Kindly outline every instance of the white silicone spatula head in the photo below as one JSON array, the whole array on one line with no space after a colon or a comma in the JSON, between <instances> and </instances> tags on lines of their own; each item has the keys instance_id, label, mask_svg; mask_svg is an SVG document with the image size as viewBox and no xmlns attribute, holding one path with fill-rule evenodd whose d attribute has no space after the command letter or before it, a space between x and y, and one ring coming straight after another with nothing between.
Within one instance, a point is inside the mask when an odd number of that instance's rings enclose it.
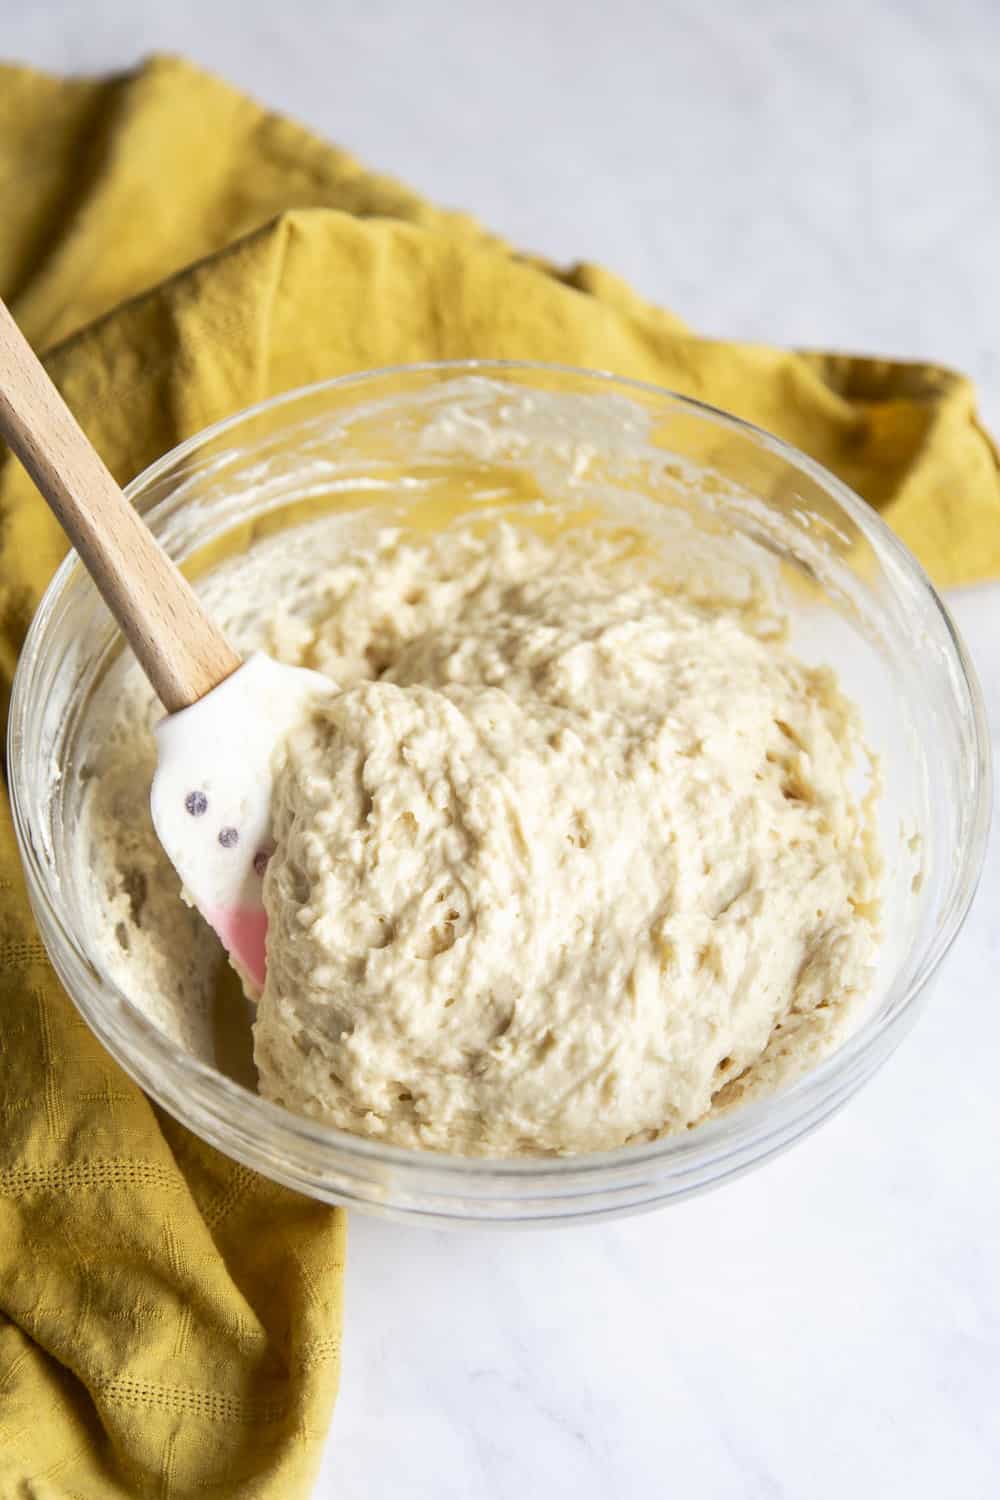
<instances>
[{"instance_id":1,"label":"white silicone spatula head","mask_svg":"<svg viewBox=\"0 0 1000 1500\"><path fill-rule=\"evenodd\" d=\"M311 701L331 687L319 674L283 665L257 653L194 705L164 718L157 727L158 763L151 790L151 810L157 836L184 882L185 892L219 934L249 993L258 994L265 978L265 943L267 920L262 898L262 880L271 851L270 814L273 757L276 744L301 721Z\"/></svg>"},{"instance_id":2,"label":"white silicone spatula head","mask_svg":"<svg viewBox=\"0 0 1000 1500\"><path fill-rule=\"evenodd\" d=\"M203 610L192 589L124 497L21 334L5 306L0 301L0 434L24 465L71 540L168 712L158 729L159 763L150 799L155 829L189 896L215 928L248 987L258 991L264 980L266 918L261 898L261 875L268 852L272 752L303 712L308 698L330 687L325 678L256 656L244 664Z\"/></svg>"}]
</instances>

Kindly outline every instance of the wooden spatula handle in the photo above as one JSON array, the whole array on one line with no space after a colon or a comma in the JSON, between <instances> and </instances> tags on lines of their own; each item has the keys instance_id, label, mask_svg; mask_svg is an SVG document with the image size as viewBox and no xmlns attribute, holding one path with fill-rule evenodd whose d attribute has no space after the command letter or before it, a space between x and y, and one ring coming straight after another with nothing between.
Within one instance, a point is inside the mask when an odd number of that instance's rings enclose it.
<instances>
[{"instance_id":1,"label":"wooden spatula handle","mask_svg":"<svg viewBox=\"0 0 1000 1500\"><path fill-rule=\"evenodd\" d=\"M0 300L0 434L20 460L70 538L168 712L174 712L200 699L241 664L239 657L202 608L192 588L153 537L125 497L37 359L4 304Z\"/></svg>"}]
</instances>

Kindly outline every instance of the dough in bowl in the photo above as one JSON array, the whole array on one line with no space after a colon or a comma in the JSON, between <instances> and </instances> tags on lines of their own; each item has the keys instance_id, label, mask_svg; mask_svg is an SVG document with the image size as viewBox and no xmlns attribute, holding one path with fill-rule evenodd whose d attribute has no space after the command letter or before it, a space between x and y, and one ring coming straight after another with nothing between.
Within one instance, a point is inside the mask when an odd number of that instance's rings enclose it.
<instances>
[{"instance_id":1,"label":"dough in bowl","mask_svg":"<svg viewBox=\"0 0 1000 1500\"><path fill-rule=\"evenodd\" d=\"M852 788L861 725L829 670L805 665L785 645L782 624L763 605L687 597L659 581L649 558L613 536L579 533L554 538L502 524L417 538L388 531L329 570L315 625L274 631L290 658L327 672L332 690L279 753L273 853L267 872L268 974L254 1029L260 1091L291 1109L390 1143L465 1154L571 1153L609 1148L684 1128L809 1066L838 1039L869 983L876 945L878 871L869 808Z\"/></svg>"}]
</instances>

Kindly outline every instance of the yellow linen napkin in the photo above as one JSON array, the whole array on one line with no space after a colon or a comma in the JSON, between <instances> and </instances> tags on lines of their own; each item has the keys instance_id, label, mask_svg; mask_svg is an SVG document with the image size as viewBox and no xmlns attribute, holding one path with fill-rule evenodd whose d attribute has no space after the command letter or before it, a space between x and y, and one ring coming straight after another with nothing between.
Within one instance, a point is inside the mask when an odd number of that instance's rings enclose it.
<instances>
[{"instance_id":1,"label":"yellow linen napkin","mask_svg":"<svg viewBox=\"0 0 1000 1500\"><path fill-rule=\"evenodd\" d=\"M515 254L464 216L441 211L177 58L155 58L130 75L105 81L56 80L26 69L0 67L0 289L117 478L124 481L183 437L236 409L293 385L384 363L467 356L527 357L594 366L658 382L740 413L812 453L876 505L943 584L1000 574L1000 483L995 452L976 423L972 386L947 369L700 340L597 266L563 272ZM157 1111L94 1042L53 977L31 922L5 804L0 833L0 1496L282 1497L306 1495L334 1395L339 1342L344 1217L275 1187L221 1157ZM16 463L0 465L0 680L5 700L26 626L65 542Z\"/></svg>"}]
</instances>

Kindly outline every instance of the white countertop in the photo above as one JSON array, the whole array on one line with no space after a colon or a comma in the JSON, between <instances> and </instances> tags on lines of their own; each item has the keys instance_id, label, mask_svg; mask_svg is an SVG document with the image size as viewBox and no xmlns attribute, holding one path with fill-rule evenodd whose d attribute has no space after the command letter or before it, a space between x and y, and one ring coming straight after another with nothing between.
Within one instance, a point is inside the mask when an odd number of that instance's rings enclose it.
<instances>
[{"instance_id":1,"label":"white countertop","mask_svg":"<svg viewBox=\"0 0 1000 1500\"><path fill-rule=\"evenodd\" d=\"M918 1028L874 1082L822 1131L758 1172L700 1200L616 1224L530 1234L438 1233L352 1218L342 1390L316 1500L590 1500L674 1496L689 1500L989 1500L1000 1469L1000 1199L995 1180L1000 1126L1000 833L995 833L982 889ZM987 421L1000 430L1000 197L998 193L1000 12L990 0L844 0L837 6L729 0L507 0L506 5L438 0L175 0L155 13L128 0L0 2L4 54L62 71L119 68L150 49L183 51L441 201L470 209L514 242L564 260L601 260L706 333L943 360L976 376ZM1000 754L1000 586L951 599L981 672Z\"/></svg>"}]
</instances>

